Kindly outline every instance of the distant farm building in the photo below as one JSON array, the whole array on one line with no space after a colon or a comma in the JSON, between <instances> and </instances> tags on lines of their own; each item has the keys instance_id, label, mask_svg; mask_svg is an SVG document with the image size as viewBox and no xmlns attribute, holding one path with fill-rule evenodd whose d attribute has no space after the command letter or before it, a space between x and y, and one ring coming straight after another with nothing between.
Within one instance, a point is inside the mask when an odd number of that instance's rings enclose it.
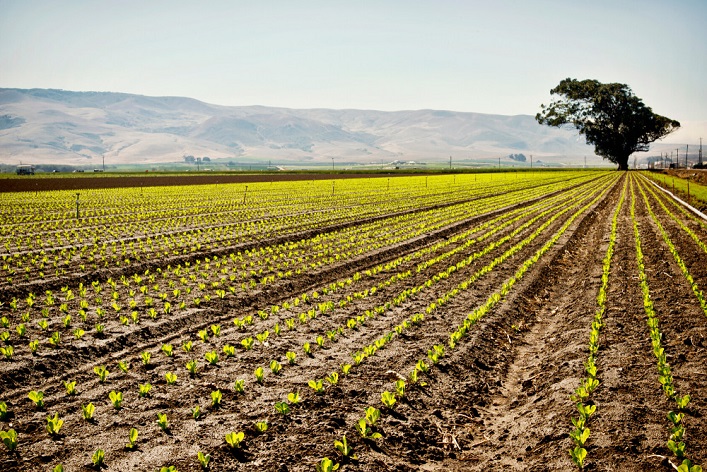
<instances>
[{"instance_id":1,"label":"distant farm building","mask_svg":"<svg viewBox=\"0 0 707 472\"><path fill-rule=\"evenodd\" d=\"M16 169L16 174L19 175L34 175L35 173L35 167L32 165L18 165Z\"/></svg>"}]
</instances>

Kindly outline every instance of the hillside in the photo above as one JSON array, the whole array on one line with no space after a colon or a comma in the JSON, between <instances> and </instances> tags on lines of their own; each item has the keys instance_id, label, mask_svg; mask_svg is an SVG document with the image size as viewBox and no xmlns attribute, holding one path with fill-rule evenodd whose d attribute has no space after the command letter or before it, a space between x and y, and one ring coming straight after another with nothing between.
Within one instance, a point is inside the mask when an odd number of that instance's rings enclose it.
<instances>
[{"instance_id":1,"label":"hillside","mask_svg":"<svg viewBox=\"0 0 707 472\"><path fill-rule=\"evenodd\" d=\"M455 160L503 158L507 163L514 162L505 156L522 153L547 162L580 162L586 154L590 163L602 162L575 132L539 126L530 115L509 116L447 111L425 110L388 112L365 110L293 109L258 106L220 106L180 97L155 97L109 92L76 92L46 89L0 89L0 162L8 164L25 163L47 163L98 166L104 157L106 163L119 164L179 162L187 155L236 159L241 162L269 160L280 165L337 161L363 164L391 162L395 160L428 162L445 161L452 155Z\"/></svg>"}]
</instances>

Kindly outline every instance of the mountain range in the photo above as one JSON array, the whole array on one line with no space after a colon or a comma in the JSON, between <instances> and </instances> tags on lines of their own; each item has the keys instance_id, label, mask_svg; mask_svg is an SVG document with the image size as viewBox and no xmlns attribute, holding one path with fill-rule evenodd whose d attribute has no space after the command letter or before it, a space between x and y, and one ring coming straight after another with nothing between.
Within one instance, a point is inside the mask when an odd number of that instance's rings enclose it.
<instances>
[{"instance_id":1,"label":"mountain range","mask_svg":"<svg viewBox=\"0 0 707 472\"><path fill-rule=\"evenodd\" d=\"M588 163L597 164L602 161L575 131L541 126L529 115L510 116L438 110L393 111L314 109L294 109L259 106L221 106L181 97L156 97L110 92L79 92L49 89L24 89L0 88L0 162L5 164L44 163L97 166L105 159L105 164L138 164L184 162L185 155L251 162L269 160L278 165L319 164L335 161L356 164L378 164L390 162L446 162L451 155L457 161L502 159L507 163L514 162L511 156L532 155L536 161L579 164L584 155L588 157Z\"/></svg>"}]
</instances>

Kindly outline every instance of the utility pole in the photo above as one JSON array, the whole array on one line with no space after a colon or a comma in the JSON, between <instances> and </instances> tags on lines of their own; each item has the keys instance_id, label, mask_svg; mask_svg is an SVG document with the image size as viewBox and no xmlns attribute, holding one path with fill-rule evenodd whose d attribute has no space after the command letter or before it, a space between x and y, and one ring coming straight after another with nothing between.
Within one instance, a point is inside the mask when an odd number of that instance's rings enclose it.
<instances>
[{"instance_id":1,"label":"utility pole","mask_svg":"<svg viewBox=\"0 0 707 472\"><path fill-rule=\"evenodd\" d=\"M530 155L530 167L532 170L533 166L533 157L534 156Z\"/></svg>"},{"instance_id":2,"label":"utility pole","mask_svg":"<svg viewBox=\"0 0 707 472\"><path fill-rule=\"evenodd\" d=\"M676 168L680 169L679 153L679 149L676 149Z\"/></svg>"},{"instance_id":3,"label":"utility pole","mask_svg":"<svg viewBox=\"0 0 707 472\"><path fill-rule=\"evenodd\" d=\"M332 171L334 171L334 157L330 158L332 159Z\"/></svg>"},{"instance_id":4,"label":"utility pole","mask_svg":"<svg viewBox=\"0 0 707 472\"><path fill-rule=\"evenodd\" d=\"M105 171L105 155L102 155L102 169L104 173Z\"/></svg>"},{"instance_id":5,"label":"utility pole","mask_svg":"<svg viewBox=\"0 0 707 472\"><path fill-rule=\"evenodd\" d=\"M499 163L498 162L498 167L500 170L500 158L501 160L500 156L498 159Z\"/></svg>"},{"instance_id":6,"label":"utility pole","mask_svg":"<svg viewBox=\"0 0 707 472\"><path fill-rule=\"evenodd\" d=\"M452 167L452 157L450 154L449 159L449 168L451 171Z\"/></svg>"},{"instance_id":7,"label":"utility pole","mask_svg":"<svg viewBox=\"0 0 707 472\"><path fill-rule=\"evenodd\" d=\"M701 167L703 163L702 158L702 138L700 138L700 144L698 157L698 161L700 165Z\"/></svg>"},{"instance_id":8,"label":"utility pole","mask_svg":"<svg viewBox=\"0 0 707 472\"><path fill-rule=\"evenodd\" d=\"M689 149L689 145L686 145L685 163L685 167L687 170L688 166L688 159Z\"/></svg>"}]
</instances>

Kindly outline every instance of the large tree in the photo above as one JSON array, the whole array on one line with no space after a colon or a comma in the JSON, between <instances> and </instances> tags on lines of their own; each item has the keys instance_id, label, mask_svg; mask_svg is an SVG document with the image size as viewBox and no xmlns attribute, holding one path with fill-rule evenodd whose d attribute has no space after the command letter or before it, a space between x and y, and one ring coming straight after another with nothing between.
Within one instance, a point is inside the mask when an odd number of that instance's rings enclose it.
<instances>
[{"instance_id":1,"label":"large tree","mask_svg":"<svg viewBox=\"0 0 707 472\"><path fill-rule=\"evenodd\" d=\"M662 138L680 127L680 122L656 114L637 97L627 85L616 83L603 84L595 80L579 80L567 78L549 93L560 96L547 106L541 105L541 112L536 115L536 120L541 124L558 127L569 125L575 127L581 134L585 135L587 143L595 145L595 153L618 165L620 170L628 170L628 160L631 154L638 151L648 151L650 143Z\"/></svg>"}]
</instances>

